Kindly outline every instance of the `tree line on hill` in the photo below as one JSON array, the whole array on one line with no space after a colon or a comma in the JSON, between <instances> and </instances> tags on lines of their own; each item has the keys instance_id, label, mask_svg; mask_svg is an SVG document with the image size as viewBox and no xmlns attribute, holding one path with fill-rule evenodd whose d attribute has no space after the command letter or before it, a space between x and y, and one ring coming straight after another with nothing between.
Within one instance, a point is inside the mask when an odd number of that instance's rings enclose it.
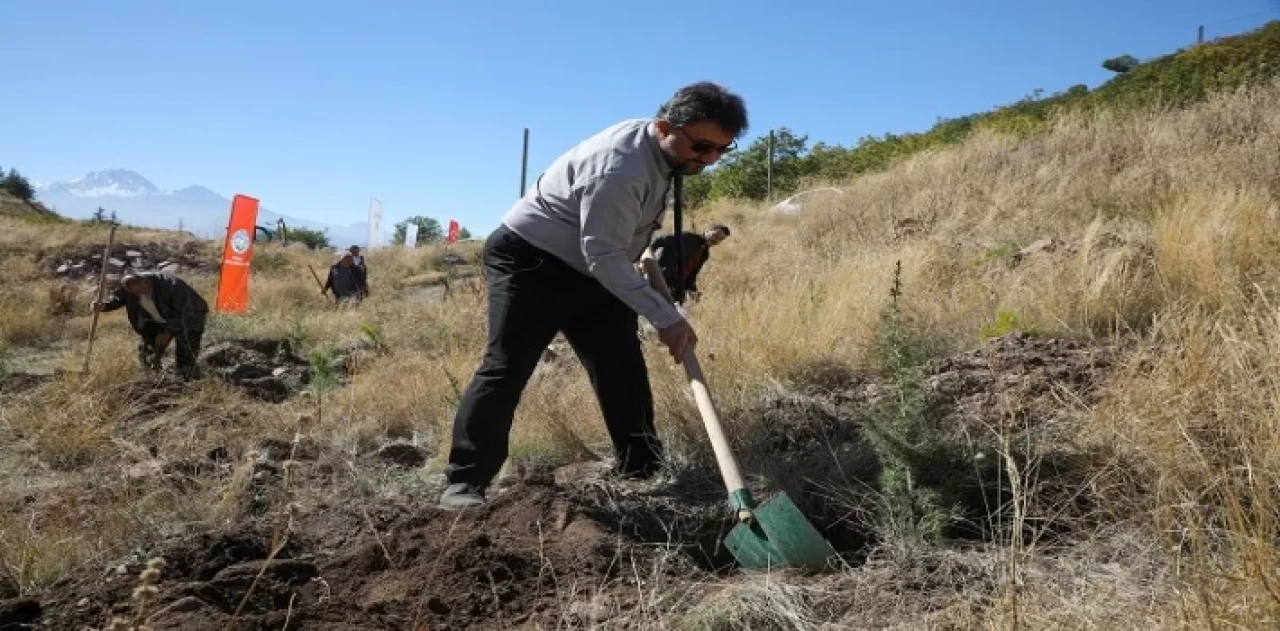
<instances>
[{"instance_id":1,"label":"tree line on hill","mask_svg":"<svg viewBox=\"0 0 1280 631\"><path fill-rule=\"evenodd\" d=\"M3 168L0 168L0 189L25 202L30 202L34 201L35 189L28 179L23 176L14 168L10 168L6 174Z\"/></svg>"},{"instance_id":2,"label":"tree line on hill","mask_svg":"<svg viewBox=\"0 0 1280 631\"><path fill-rule=\"evenodd\" d=\"M1280 75L1280 21L1273 21L1251 32L1194 46L1144 62L1126 54L1104 60L1101 66L1117 75L1092 91L1080 84L1046 97L1039 88L1017 102L982 113L940 120L926 132L864 137L850 147L819 142L809 146L809 139L785 127L774 130L772 174L770 178L768 136L763 136L711 169L685 179L685 203L693 207L714 199L731 198L766 200L771 179L773 198L790 193L813 181L840 181L862 173L881 170L902 159L927 150L958 143L973 132L985 129L1025 136L1043 130L1055 118L1070 111L1120 110L1146 106L1182 107L1207 98L1211 94Z\"/></svg>"}]
</instances>

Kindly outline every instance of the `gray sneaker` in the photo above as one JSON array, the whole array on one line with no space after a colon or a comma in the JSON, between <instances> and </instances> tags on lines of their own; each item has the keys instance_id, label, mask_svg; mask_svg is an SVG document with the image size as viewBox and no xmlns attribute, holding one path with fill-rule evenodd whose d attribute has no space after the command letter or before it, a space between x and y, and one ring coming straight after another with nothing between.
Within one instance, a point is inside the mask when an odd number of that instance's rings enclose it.
<instances>
[{"instance_id":1,"label":"gray sneaker","mask_svg":"<svg viewBox=\"0 0 1280 631\"><path fill-rule=\"evenodd\" d=\"M449 485L442 494L439 501L439 507L448 510L456 510L476 507L485 503L484 487L467 483L455 483Z\"/></svg>"}]
</instances>

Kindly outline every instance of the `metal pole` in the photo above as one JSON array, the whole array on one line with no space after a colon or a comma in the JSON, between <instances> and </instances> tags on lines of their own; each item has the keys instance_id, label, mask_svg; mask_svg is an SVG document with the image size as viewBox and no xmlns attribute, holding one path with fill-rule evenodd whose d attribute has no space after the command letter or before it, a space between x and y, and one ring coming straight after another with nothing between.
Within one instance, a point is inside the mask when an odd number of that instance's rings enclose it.
<instances>
[{"instance_id":1,"label":"metal pole","mask_svg":"<svg viewBox=\"0 0 1280 631\"><path fill-rule=\"evenodd\" d=\"M529 137L529 130L526 126L523 131L523 143L522 158L521 175L519 196L522 198L526 190L526 184L528 157Z\"/></svg>"},{"instance_id":2,"label":"metal pole","mask_svg":"<svg viewBox=\"0 0 1280 631\"><path fill-rule=\"evenodd\" d=\"M767 194L766 201L772 201L772 179L773 171L774 149L774 131L770 130L767 143L767 150L768 154L767 163Z\"/></svg>"}]
</instances>

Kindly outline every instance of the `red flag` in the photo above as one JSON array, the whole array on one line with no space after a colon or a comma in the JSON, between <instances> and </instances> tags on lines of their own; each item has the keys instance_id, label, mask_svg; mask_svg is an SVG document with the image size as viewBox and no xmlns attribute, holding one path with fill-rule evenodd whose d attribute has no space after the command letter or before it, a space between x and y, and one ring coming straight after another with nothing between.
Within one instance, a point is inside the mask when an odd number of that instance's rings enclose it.
<instances>
[{"instance_id":1,"label":"red flag","mask_svg":"<svg viewBox=\"0 0 1280 631\"><path fill-rule=\"evenodd\" d=\"M221 312L245 312L248 301L248 284L259 203L258 199L237 194L233 200L224 246L215 310Z\"/></svg>"},{"instance_id":2,"label":"red flag","mask_svg":"<svg viewBox=\"0 0 1280 631\"><path fill-rule=\"evenodd\" d=\"M459 239L460 225L456 220L450 220L448 227L447 244L453 244Z\"/></svg>"}]
</instances>

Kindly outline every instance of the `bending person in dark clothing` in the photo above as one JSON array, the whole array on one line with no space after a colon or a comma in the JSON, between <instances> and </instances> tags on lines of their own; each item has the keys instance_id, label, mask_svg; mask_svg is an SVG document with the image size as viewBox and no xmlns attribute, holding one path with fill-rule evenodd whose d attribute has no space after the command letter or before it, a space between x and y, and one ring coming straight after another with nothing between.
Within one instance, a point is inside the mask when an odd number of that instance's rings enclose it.
<instances>
[{"instance_id":1,"label":"bending person in dark clothing","mask_svg":"<svg viewBox=\"0 0 1280 631\"><path fill-rule=\"evenodd\" d=\"M702 235L692 232L682 232L680 246L683 261L677 264L675 243L676 238L674 234L666 235L654 240L650 248L658 262L667 285L671 290L676 301L683 304L685 296L698 299L697 276L709 258L710 248L717 245L730 236L730 229L722 224L715 224ZM679 272L683 277L684 295L674 295L677 286L676 279Z\"/></svg>"},{"instance_id":2,"label":"bending person in dark clothing","mask_svg":"<svg viewBox=\"0 0 1280 631\"><path fill-rule=\"evenodd\" d=\"M176 341L175 362L181 376L187 380L199 377L197 359L209 309L206 302L195 289L179 278L155 272L125 274L121 281L121 286L103 301L90 304L92 309L109 312L125 307L130 325L142 339L137 350L140 364L151 370L159 370L162 358L170 341Z\"/></svg>"},{"instance_id":3,"label":"bending person in dark clothing","mask_svg":"<svg viewBox=\"0 0 1280 631\"><path fill-rule=\"evenodd\" d=\"M338 262L331 266L326 283L322 288L322 294L332 290L336 301L340 302L347 301L359 302L369 295L365 267L355 264L352 254L348 253L341 253Z\"/></svg>"}]
</instances>

